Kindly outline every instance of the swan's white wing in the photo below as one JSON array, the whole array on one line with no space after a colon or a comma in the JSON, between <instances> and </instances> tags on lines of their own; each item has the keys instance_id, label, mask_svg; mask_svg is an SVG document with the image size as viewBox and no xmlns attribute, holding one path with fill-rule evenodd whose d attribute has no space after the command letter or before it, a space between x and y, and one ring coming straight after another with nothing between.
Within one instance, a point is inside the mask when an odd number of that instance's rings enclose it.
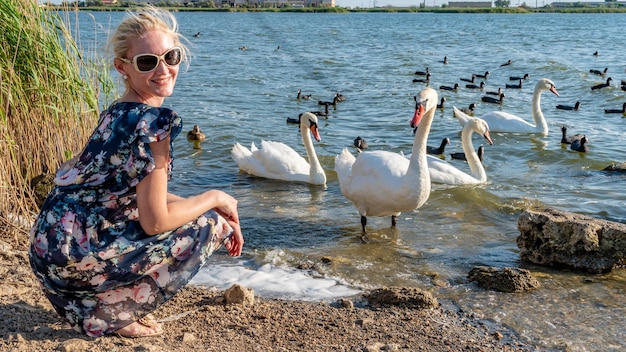
<instances>
[{"instance_id":1,"label":"swan's white wing","mask_svg":"<svg viewBox=\"0 0 626 352\"><path fill-rule=\"evenodd\" d=\"M452 185L462 185L483 183L482 181L460 170L451 164L439 158L427 154L427 158L431 182Z\"/></svg>"},{"instance_id":2,"label":"swan's white wing","mask_svg":"<svg viewBox=\"0 0 626 352\"><path fill-rule=\"evenodd\" d=\"M492 111L480 117L482 119L489 125L490 131L495 132L508 132L529 133L537 131L537 127L534 125L513 114L500 111ZM466 124L475 117L473 117L468 115L455 107L453 107L454 113L462 127Z\"/></svg>"},{"instance_id":3,"label":"swan's white wing","mask_svg":"<svg viewBox=\"0 0 626 352\"><path fill-rule=\"evenodd\" d=\"M249 174L258 176L263 177L267 177L268 174L263 165L253 156L253 151L257 150L256 146L253 143L250 150L236 142L231 151L231 156L237 164L239 169Z\"/></svg>"},{"instance_id":4,"label":"swan's white wing","mask_svg":"<svg viewBox=\"0 0 626 352\"><path fill-rule=\"evenodd\" d=\"M402 207L400 198L410 197L410 192L403 188L404 182L403 177L407 172L409 160L396 153L381 151L361 152L357 157L348 176L340 180L340 187L344 196L353 202L361 215L370 216L380 216L397 215L400 211L411 210L411 207ZM399 211L399 207L404 208Z\"/></svg>"},{"instance_id":5,"label":"swan's white wing","mask_svg":"<svg viewBox=\"0 0 626 352\"><path fill-rule=\"evenodd\" d=\"M291 175L306 175L306 179L308 179L310 168L308 162L294 150L285 144L280 142L265 141L261 141L261 148L254 152L253 153L254 158L256 159L262 164L269 174L276 175L274 178L286 180L292 180Z\"/></svg>"},{"instance_id":6,"label":"swan's white wing","mask_svg":"<svg viewBox=\"0 0 626 352\"><path fill-rule=\"evenodd\" d=\"M348 150L347 148L344 148L341 153L335 157L335 164L334 168L338 178L341 187L342 180L345 180L351 177L352 167L356 159Z\"/></svg>"},{"instance_id":7,"label":"swan's white wing","mask_svg":"<svg viewBox=\"0 0 626 352\"><path fill-rule=\"evenodd\" d=\"M231 155L241 170L249 174L260 177L290 181L308 182L309 178L309 163L291 148L284 144L279 142L271 142L261 141L261 149L257 149L253 142L250 150L238 143L234 145L231 151Z\"/></svg>"},{"instance_id":8,"label":"swan's white wing","mask_svg":"<svg viewBox=\"0 0 626 352\"><path fill-rule=\"evenodd\" d=\"M371 151L359 154L352 168L353 174L365 175L382 179L389 179L403 176L407 173L409 162L409 160L398 153L396 153L385 151Z\"/></svg>"},{"instance_id":9,"label":"swan's white wing","mask_svg":"<svg viewBox=\"0 0 626 352\"><path fill-rule=\"evenodd\" d=\"M451 185L461 185L482 183L482 181L460 170L451 164L435 156L427 155L427 159L430 177L432 183L435 183ZM411 154L403 155L405 154L399 154L408 160L411 156Z\"/></svg>"},{"instance_id":10,"label":"swan's white wing","mask_svg":"<svg viewBox=\"0 0 626 352\"><path fill-rule=\"evenodd\" d=\"M537 132L537 127L530 123L515 115L500 111L496 111L485 114L481 117L489 126L491 132L528 133Z\"/></svg>"}]
</instances>

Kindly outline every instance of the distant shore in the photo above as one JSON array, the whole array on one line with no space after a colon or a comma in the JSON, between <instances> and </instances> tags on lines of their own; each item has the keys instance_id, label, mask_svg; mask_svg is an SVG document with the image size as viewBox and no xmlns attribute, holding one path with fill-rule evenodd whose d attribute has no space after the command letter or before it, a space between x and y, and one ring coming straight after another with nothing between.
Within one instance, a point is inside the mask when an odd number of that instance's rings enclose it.
<instances>
[{"instance_id":1,"label":"distant shore","mask_svg":"<svg viewBox=\"0 0 626 352\"><path fill-rule=\"evenodd\" d=\"M523 7L506 7L472 8L436 7L387 7L365 8L328 7L318 8L250 8L246 7L230 8L212 8L176 7L164 7L168 10L174 12L267 12L278 13L282 12L295 13L472 13L495 14L521 14L544 13L596 13L600 14L619 13L626 13L626 8L598 7L588 7L584 6L562 7L557 8L545 7L541 8ZM127 11L130 7L114 6L99 6L77 7L58 5L48 7L53 10L105 11L115 12L120 11ZM579 3L572 2L574 5Z\"/></svg>"}]
</instances>

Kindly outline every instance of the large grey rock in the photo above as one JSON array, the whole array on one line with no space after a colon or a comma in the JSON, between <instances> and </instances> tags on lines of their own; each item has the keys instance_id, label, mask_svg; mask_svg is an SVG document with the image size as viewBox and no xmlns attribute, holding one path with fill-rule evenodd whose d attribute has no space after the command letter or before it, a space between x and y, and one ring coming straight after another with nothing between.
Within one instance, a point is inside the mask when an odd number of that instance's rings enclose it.
<instances>
[{"instance_id":1,"label":"large grey rock","mask_svg":"<svg viewBox=\"0 0 626 352\"><path fill-rule=\"evenodd\" d=\"M436 298L428 291L422 290L418 288L400 287L385 287L376 289L364 295L370 305L378 307L381 306L398 306L416 309L425 309L437 307L439 304Z\"/></svg>"},{"instance_id":2,"label":"large grey rock","mask_svg":"<svg viewBox=\"0 0 626 352\"><path fill-rule=\"evenodd\" d=\"M473 267L468 274L468 279L477 283L478 285L487 289L503 292L524 292L532 290L539 287L539 282L534 278L529 270L518 268L513 268L509 267L505 268L501 268L481 266Z\"/></svg>"},{"instance_id":3,"label":"large grey rock","mask_svg":"<svg viewBox=\"0 0 626 352\"><path fill-rule=\"evenodd\" d=\"M521 234L517 239L517 245L521 249L520 256L522 260L538 264L550 266L564 266L593 273L609 272L617 265L626 264L626 225L621 223L613 222L588 216L548 208L539 210L527 210L518 217L518 228Z\"/></svg>"}]
</instances>

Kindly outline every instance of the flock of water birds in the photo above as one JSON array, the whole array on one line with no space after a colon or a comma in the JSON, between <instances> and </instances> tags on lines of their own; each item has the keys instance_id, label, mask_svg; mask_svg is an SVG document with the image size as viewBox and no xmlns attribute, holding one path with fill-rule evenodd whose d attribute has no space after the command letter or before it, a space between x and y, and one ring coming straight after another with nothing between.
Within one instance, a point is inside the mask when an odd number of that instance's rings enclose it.
<instances>
[{"instance_id":1,"label":"flock of water birds","mask_svg":"<svg viewBox=\"0 0 626 352\"><path fill-rule=\"evenodd\" d=\"M359 136L353 142L359 153L355 156L345 147L336 157L334 166L342 195L352 202L360 214L363 234L366 234L367 216L382 217L391 216L391 225L396 226L398 214L420 208L428 199L432 183L452 185L473 185L487 182L487 174L482 164L484 147L475 150L472 141L472 135L476 133L493 145L489 132L536 134L548 135L548 125L540 107L540 99L543 92L550 92L559 97L555 83L547 78L539 78L535 84L532 100L532 122L510 113L498 110L477 117L473 116L474 103L464 109L453 106L454 115L462 127L461 137L463 153L450 155L454 158L467 160L470 172L465 172L434 154L443 154L449 139L444 137L439 147L428 146L427 141L431 125L437 109L442 109L446 101L445 97L440 98L436 90L428 86L432 75L428 69L413 73L424 78L414 78L413 82L427 84L415 97L415 112L410 124L414 132L413 146L410 155L382 150L367 151L367 142ZM317 185L326 185L327 177L314 148L313 140L321 141L318 118L328 118L331 105L334 109L347 98L337 91L331 101L317 101L323 110L302 112L297 119L287 117L287 123L298 124L307 155L306 159L291 147L282 142L262 140L259 149L253 142L249 148L237 143L232 147L231 156L241 170L253 176L277 180L301 182ZM505 95L503 87L493 91L485 91L485 81L489 74L487 70L482 74L472 74L471 78L460 78L465 83L465 89L477 89L485 92L480 101L502 105ZM570 145L571 150L582 152L588 151L587 139L584 134L567 135L567 129L563 125L561 143ZM516 84L506 84L505 89L520 89L530 74L509 77ZM189 140L197 141L205 139L197 124L187 135ZM454 91L460 89L460 84L455 82L454 86L439 86L440 91ZM313 99L311 95L298 90L296 100ZM593 86L592 90L601 89L610 85L612 79L608 77L605 84ZM580 102L572 106L557 105L558 109L579 109ZM589 70L591 74L607 75L606 69L602 71ZM626 102L623 109L616 111L626 115ZM499 66L507 66L513 63L509 60ZM622 81L622 89L626 91L626 81ZM447 64L449 60L445 56L441 63Z\"/></svg>"}]
</instances>

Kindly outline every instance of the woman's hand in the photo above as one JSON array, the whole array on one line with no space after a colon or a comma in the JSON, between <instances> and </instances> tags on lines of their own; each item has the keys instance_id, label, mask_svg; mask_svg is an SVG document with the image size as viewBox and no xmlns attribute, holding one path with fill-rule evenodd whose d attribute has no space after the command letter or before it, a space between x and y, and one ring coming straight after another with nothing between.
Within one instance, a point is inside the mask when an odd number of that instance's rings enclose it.
<instances>
[{"instance_id":1,"label":"woman's hand","mask_svg":"<svg viewBox=\"0 0 626 352\"><path fill-rule=\"evenodd\" d=\"M228 252L228 256L240 256L242 252L244 241L240 226L239 224L228 220L229 225L233 228L233 233L228 239L224 241L224 245Z\"/></svg>"},{"instance_id":2,"label":"woman's hand","mask_svg":"<svg viewBox=\"0 0 626 352\"><path fill-rule=\"evenodd\" d=\"M238 202L235 198L224 192L214 190L211 192L220 192L218 197L220 205L214 208L215 211L224 218L233 229L233 232L230 238L224 242L224 244L230 256L241 256L244 240L240 226L237 206Z\"/></svg>"}]
</instances>

